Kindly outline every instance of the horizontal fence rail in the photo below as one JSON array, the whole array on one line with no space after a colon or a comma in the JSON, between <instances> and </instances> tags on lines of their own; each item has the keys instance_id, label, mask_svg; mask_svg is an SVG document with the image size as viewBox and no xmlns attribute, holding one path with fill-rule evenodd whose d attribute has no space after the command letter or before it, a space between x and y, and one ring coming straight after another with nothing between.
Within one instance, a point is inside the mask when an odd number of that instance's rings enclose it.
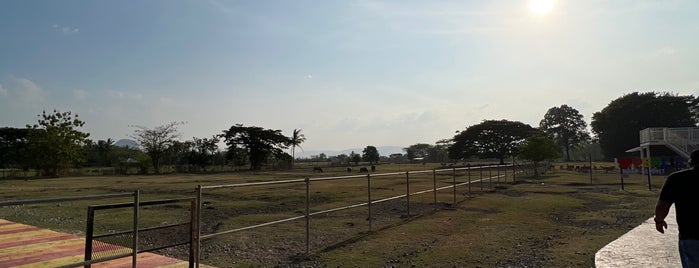
<instances>
[{"instance_id":1,"label":"horizontal fence rail","mask_svg":"<svg viewBox=\"0 0 699 268\"><path fill-rule=\"evenodd\" d=\"M512 178L512 182L516 182L516 174L521 173L532 166L528 164L522 165L509 164L503 165L492 165L457 167L425 170L384 173L370 173L359 175L340 176L316 178L295 179L274 181L242 183L218 185L199 185L196 190L197 200L196 213L197 222L197 231L196 252L201 253L201 241L225 235L288 222L305 219L305 253L310 254L310 217L360 207L367 207L368 212L368 226L370 233L372 229L372 205L398 199L406 199L406 206L407 218L411 217L410 210L410 196L433 193L434 210L437 210L437 192L453 188L452 206L456 204L456 187L469 186L468 193L471 194L471 183L480 183L480 187L484 190L484 181L488 180L488 188L493 189L492 182L495 178L499 184L501 179L507 181L508 171ZM203 194L207 190L230 188L241 188L258 186L279 185L283 184L305 184L305 210L303 215L281 219L243 227L203 234L201 229ZM310 208L311 199L310 188L312 182L351 180L366 179L366 194L367 200L364 202L312 212ZM404 194L387 197L374 200L372 196L372 179L384 177L401 177L404 176L406 189ZM432 173L432 189L411 191L411 175L428 175ZM451 185L437 187L437 174L444 175L451 175ZM468 171L467 181L457 183L456 178L457 171ZM472 178L471 171L478 171L478 175ZM200 256L195 256L198 268Z\"/></svg>"},{"instance_id":2,"label":"horizontal fence rail","mask_svg":"<svg viewBox=\"0 0 699 268\"><path fill-rule=\"evenodd\" d=\"M193 267L196 253L191 245L195 239L194 233L196 226L195 212L196 198L180 198L178 199L167 199L135 202L131 203L121 203L100 205L88 206L88 215L85 250L86 254L85 256L86 260L92 259L93 249L93 241L100 239L104 240L111 238L117 238L121 236L131 236L135 237L133 248L137 253L148 252L185 245L190 245L189 256L189 267ZM150 206L166 205L176 203L190 203L190 216L187 222L172 224L161 224L157 226L139 228L138 224L134 224L134 230L112 232L107 234L94 235L95 211L118 209L123 208L134 208L137 214L141 208L146 208ZM144 247L139 246L138 239L143 237L144 234L165 230L170 230L176 233L182 233L182 229L186 229L187 238L177 240L174 242L170 241ZM99 258L100 261L104 261L128 256L128 254L120 254L116 255Z\"/></svg>"},{"instance_id":3,"label":"horizontal fence rail","mask_svg":"<svg viewBox=\"0 0 699 268\"><path fill-rule=\"evenodd\" d=\"M157 250L189 244L189 257L190 267L198 267L201 259L201 241L225 235L294 221L305 220L305 255L310 253L311 218L336 212L363 207L367 207L368 232L374 231L374 225L386 220L386 214L381 220L381 210L388 206L372 207L385 202L392 211L401 211L400 219L409 219L425 209L439 211L438 192L442 192L441 196L451 195L450 202L442 202L443 206L454 207L457 203L457 188L463 187L462 194L471 196L473 187L480 187L482 193L486 189L494 189L494 183L515 182L519 173L530 174L533 164L514 164L496 165L492 164L385 173L369 173L357 175L323 177L215 185L198 185L193 198L186 198L146 201L140 201L140 191L107 194L35 199L0 201L0 207L57 202L106 199L111 198L134 197L132 202L88 206L84 261L63 266L64 267L87 267L100 262L126 257L132 257L132 267L136 267L137 253ZM219 189L229 189L266 186L273 186L272 190L281 185L296 187L277 191L299 191L299 198L292 202L304 207L294 212L302 215L271 220L241 227L219 230L218 225L208 233L202 233L202 205L211 202L204 202L203 193ZM189 221L184 223L179 220L163 223L155 227L140 227L139 208L149 206L167 205L181 202L189 203ZM314 203L326 206L312 211L312 195L310 189L312 184L332 181L351 183L353 188L347 188L359 194L343 200L336 207L330 203ZM133 225L130 230L122 225L121 231L112 231L108 234L94 234L95 211L133 208ZM109 237L128 238L131 245L113 255L93 258L92 251L92 239L111 239ZM160 232L183 233L188 226L189 237L184 241L147 244L151 248L139 248L139 232ZM405 200L405 203L386 203L395 200ZM421 195L416 201L410 198ZM404 206L396 210L395 205ZM237 212L233 216L244 215ZM445 195L445 191L453 189ZM424 194L432 193L431 197ZM218 195L211 192L213 197Z\"/></svg>"},{"instance_id":4,"label":"horizontal fence rail","mask_svg":"<svg viewBox=\"0 0 699 268\"><path fill-rule=\"evenodd\" d=\"M76 196L38 199L13 200L0 202L0 207L9 206L14 206L34 204L74 201L93 200L97 200L121 197L128 197L132 196L134 199L134 203L137 204L139 197L139 190L132 192L93 195ZM93 264L130 256L132 257L132 266L136 268L137 252L137 237L138 207L136 204L133 211L134 220L133 231L134 235L132 241L132 248L131 252L93 260L91 257L91 247L85 246L85 258L83 262L74 263L66 265L60 266L60 268L75 267L89 267ZM92 232L91 231L92 226L88 223L86 227L86 233ZM87 244L88 239L86 239Z\"/></svg>"}]
</instances>

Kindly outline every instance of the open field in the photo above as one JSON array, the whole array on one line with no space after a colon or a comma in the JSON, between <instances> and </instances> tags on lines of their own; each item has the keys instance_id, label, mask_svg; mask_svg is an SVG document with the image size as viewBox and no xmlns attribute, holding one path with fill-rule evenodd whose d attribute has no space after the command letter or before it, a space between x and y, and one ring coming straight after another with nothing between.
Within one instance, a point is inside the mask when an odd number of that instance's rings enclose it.
<instances>
[{"instance_id":1,"label":"open field","mask_svg":"<svg viewBox=\"0 0 699 268\"><path fill-rule=\"evenodd\" d=\"M654 190L648 191L645 179L638 175L627 178L626 191L620 191L618 174L595 173L591 185L589 175L566 171L554 170L537 178L519 176L518 184L511 184L511 171L500 170L508 179L478 182L457 188L456 196L457 204L453 204L454 193L452 189L438 191L436 205L432 193L411 196L409 218L404 198L372 205L372 229L370 233L366 206L311 217L310 246L311 256L302 255L305 251L305 220L299 220L226 235L202 241L202 263L224 267L237 266L326 266L330 267L423 266L491 267L506 266L588 267L593 265L594 252L652 215L652 209L663 177L653 177ZM1 180L2 200L110 193L141 189L141 200L193 197L195 186L294 179L312 177L356 175L346 173L343 168L324 168L326 173L310 173L310 169L276 172L243 172L231 174L60 178L33 180ZM305 184L283 184L240 188L212 189L203 193L202 233L207 234L302 215L305 210ZM0 218L80 234L84 228L86 205L127 202L128 198L110 200L0 208ZM311 212L366 202L366 178L311 183ZM372 178L372 200L405 194L405 175ZM143 225L180 221L189 214L185 205L142 210ZM111 211L101 216L96 226L98 230L122 229L130 224L127 211ZM452 173L437 174L437 187L450 186L454 177L460 183L479 178L480 173ZM432 173L410 175L411 192L432 189ZM438 166L380 165L377 173L427 169ZM175 249L162 252L184 259L183 249ZM499 171L492 169L490 176Z\"/></svg>"}]
</instances>

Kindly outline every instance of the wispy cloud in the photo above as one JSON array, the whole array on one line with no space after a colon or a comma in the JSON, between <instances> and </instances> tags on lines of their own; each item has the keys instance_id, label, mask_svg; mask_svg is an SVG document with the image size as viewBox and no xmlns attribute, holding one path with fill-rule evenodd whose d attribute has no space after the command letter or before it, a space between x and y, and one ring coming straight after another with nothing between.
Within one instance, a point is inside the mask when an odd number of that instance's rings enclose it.
<instances>
[{"instance_id":1,"label":"wispy cloud","mask_svg":"<svg viewBox=\"0 0 699 268\"><path fill-rule=\"evenodd\" d=\"M670 57L674 56L678 54L678 50L672 47L663 47L653 51L648 55L646 56L648 61L649 60L653 60Z\"/></svg>"},{"instance_id":2,"label":"wispy cloud","mask_svg":"<svg viewBox=\"0 0 699 268\"><path fill-rule=\"evenodd\" d=\"M86 100L88 96L88 92L84 90L79 90L73 90L73 97L77 100L81 101Z\"/></svg>"},{"instance_id":3,"label":"wispy cloud","mask_svg":"<svg viewBox=\"0 0 699 268\"><path fill-rule=\"evenodd\" d=\"M121 99L139 100L143 98L142 94L137 93L133 93L123 92L114 90L110 90L109 89L108 94L114 98Z\"/></svg>"},{"instance_id":4,"label":"wispy cloud","mask_svg":"<svg viewBox=\"0 0 699 268\"><path fill-rule=\"evenodd\" d=\"M312 80L313 78L314 77L310 74L305 76L304 75L304 79L308 80Z\"/></svg>"},{"instance_id":5,"label":"wispy cloud","mask_svg":"<svg viewBox=\"0 0 699 268\"><path fill-rule=\"evenodd\" d=\"M677 54L677 50L675 48L669 47L662 47L664 48L658 49L655 53L656 55L661 56L673 56L673 55Z\"/></svg>"},{"instance_id":6,"label":"wispy cloud","mask_svg":"<svg viewBox=\"0 0 699 268\"><path fill-rule=\"evenodd\" d=\"M8 91L6 89L5 90L1 84L0 85L0 97L5 96L7 96L8 95Z\"/></svg>"},{"instance_id":7,"label":"wispy cloud","mask_svg":"<svg viewBox=\"0 0 699 268\"><path fill-rule=\"evenodd\" d=\"M57 24L53 24L52 27L54 29L57 31L61 32L65 35L70 35L77 34L81 31L77 28L74 28L66 26L62 26Z\"/></svg>"},{"instance_id":8,"label":"wispy cloud","mask_svg":"<svg viewBox=\"0 0 699 268\"><path fill-rule=\"evenodd\" d=\"M13 78L13 80L16 85L16 91L17 95L21 101L32 102L45 102L47 99L45 92L37 85L32 81L28 79L22 78Z\"/></svg>"}]
</instances>

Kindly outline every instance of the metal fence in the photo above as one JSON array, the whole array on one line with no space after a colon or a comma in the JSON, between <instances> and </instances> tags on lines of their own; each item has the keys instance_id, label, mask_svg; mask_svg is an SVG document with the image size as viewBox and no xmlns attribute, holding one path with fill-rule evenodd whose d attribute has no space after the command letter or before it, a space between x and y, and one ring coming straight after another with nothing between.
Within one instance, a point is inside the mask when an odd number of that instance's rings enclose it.
<instances>
[{"instance_id":1,"label":"metal fence","mask_svg":"<svg viewBox=\"0 0 699 268\"><path fill-rule=\"evenodd\" d=\"M195 254L194 249L191 245L195 238L194 234L196 220L195 218L196 202L195 198L185 198L181 199L172 199L158 200L128 203L124 203L90 206L88 208L85 249L85 261L89 261L94 259L103 260L125 257L123 252L129 250L137 253L148 252L186 245L190 245L189 254L189 263L192 268ZM100 211L128 208L133 208L135 212L134 221L138 224L142 224L138 217L142 209L157 206L172 204L187 202L189 206L190 216L186 221L167 224L160 224L156 226L139 227L124 231L115 231L95 234L95 212ZM167 239L158 239L158 236L167 236ZM124 243L130 240L132 241L131 245ZM133 268L137 264L133 262Z\"/></svg>"},{"instance_id":2,"label":"metal fence","mask_svg":"<svg viewBox=\"0 0 699 268\"><path fill-rule=\"evenodd\" d=\"M84 261L60 266L63 267L79 267L81 266L88 267L92 264L130 256L132 257L132 266L136 268L136 263L138 251L137 248L138 235L137 229L138 227L139 191L137 190L133 192L109 194L79 196L55 198L37 199L13 200L0 202L0 207L47 203L74 201L91 200L101 200L105 199L132 196L134 200L133 204L133 227L132 231L133 235L131 238L132 247L128 250L107 256L92 259L91 241L86 239L85 257ZM88 225L86 228L86 233L91 233L92 226ZM87 244L90 244L89 251Z\"/></svg>"},{"instance_id":3,"label":"metal fence","mask_svg":"<svg viewBox=\"0 0 699 268\"><path fill-rule=\"evenodd\" d=\"M449 207L454 207L460 200L456 190L460 187L465 194L470 195L474 187L479 187L480 191L493 190L498 183L515 182L519 173L531 174L533 165L490 165L455 167L438 169L385 173L370 173L358 175L282 180L220 185L199 185L195 192L196 196L191 198L144 201L140 201L140 194L137 189L135 192L55 198L5 201L0 202L0 207L81 200L96 200L114 198L132 197L134 202L88 206L85 233L85 255L83 261L66 265L61 267L88 267L92 264L127 257L132 257L132 266L137 267L137 253L179 246L189 246L189 267L199 266L202 253L202 241L225 235L293 221L302 221L305 228L304 239L305 254L311 253L311 219L316 216L362 207L366 208L367 229L370 233L375 230L375 217L380 216L373 207L389 201L403 203L405 214L400 218L409 218L417 215L414 207L418 202L411 199L431 193L432 212L439 209L438 191L443 196L450 195L449 203L442 200ZM264 186L275 186L298 185L305 194L299 198L304 207L302 215L267 221L261 223L223 230L215 230L205 233L202 227L203 211L202 206L207 203L204 194L219 189L228 189ZM311 208L312 201L311 185L334 181L364 186L352 188L351 191L365 191L365 199L361 201L353 200L351 204L335 207ZM153 206L168 205L174 203L189 203L189 210L188 220L156 226L144 227L140 213L142 208ZM96 213L116 209L132 210L132 225L130 230L115 231L104 233L95 233ZM146 245L141 237L149 233L153 236L175 236L174 240ZM392 185L405 187L403 194L396 194L391 191L380 192L381 186L388 182Z\"/></svg>"},{"instance_id":4,"label":"metal fence","mask_svg":"<svg viewBox=\"0 0 699 268\"><path fill-rule=\"evenodd\" d=\"M310 253L311 217L361 207L367 207L368 230L372 232L373 228L374 213L371 209L373 205L394 200L404 199L407 217L413 216L411 210L411 196L432 193L433 210L438 210L438 204L437 191L452 190L451 206L457 204L457 187L468 187L468 194L471 194L472 183L478 183L481 190L485 188L493 189L493 183L515 182L517 173L529 173L533 166L508 164L509 165L490 165L457 167L427 170L386 173L371 173L360 175L282 180L221 185L199 185L196 190L197 210L197 228L196 241L194 242L197 267L200 261L202 241L225 235L293 221L305 220L305 254ZM279 219L231 229L217 231L204 234L202 232L202 205L208 203L204 196L205 192L216 189L290 185L305 185L304 210L303 215ZM344 206L311 211L311 184L330 181L349 181L352 180L366 180L366 201ZM380 198L372 196L372 183L378 178L390 178L404 181L405 190L404 194ZM429 189L417 190L410 188L418 183L411 180L412 177L431 175L432 184ZM449 177L451 181L445 186L438 187L438 175ZM458 182L456 174L461 171L465 171L465 180Z\"/></svg>"}]
</instances>

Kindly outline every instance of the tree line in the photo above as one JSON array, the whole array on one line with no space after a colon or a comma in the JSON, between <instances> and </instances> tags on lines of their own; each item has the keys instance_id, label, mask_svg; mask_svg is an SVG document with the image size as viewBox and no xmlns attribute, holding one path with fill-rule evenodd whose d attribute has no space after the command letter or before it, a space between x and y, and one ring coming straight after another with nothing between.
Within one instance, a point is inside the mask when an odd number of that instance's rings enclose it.
<instances>
[{"instance_id":1,"label":"tree line","mask_svg":"<svg viewBox=\"0 0 699 268\"><path fill-rule=\"evenodd\" d=\"M78 130L86 124L76 114L54 110L53 113L42 112L36 124L20 128L0 127L0 168L39 169L44 176L58 176L60 170L69 167L127 165L131 163L138 164L142 170L152 166L154 173L159 174L162 164L193 166L205 171L210 165L248 165L249 169L257 170L268 164L290 168L294 165L295 151L306 139L299 129L294 129L291 136L287 137L279 130L236 124L218 134L205 138L194 138L182 142L177 128L185 122L172 122L158 127L133 126L134 132L129 136L138 142L139 148L124 148L115 146L112 139L93 141L89 139L89 133ZM625 150L638 145L640 130L651 127L695 127L699 121L699 98L691 95L685 96L669 93L649 92L645 93L633 92L613 100L602 110L593 114L590 132L583 116L573 107L566 105L549 108L537 128L521 122L506 120L486 120L457 132L453 137L437 141L434 145L420 143L404 148L406 159L430 162L452 162L476 158L498 159L503 164L507 158L514 157L534 161L563 157L570 162L571 151L598 143L605 158L610 159L624 154ZM360 155L353 152L349 155L332 156L340 163L347 164L363 162L377 163L381 157L375 146L367 146ZM221 141L228 147L223 150L218 147ZM329 158L321 154L317 157L322 160Z\"/></svg>"},{"instance_id":2,"label":"tree line","mask_svg":"<svg viewBox=\"0 0 699 268\"><path fill-rule=\"evenodd\" d=\"M633 92L613 100L602 110L594 113L590 124L591 128L590 132L582 114L573 107L565 105L549 108L536 128L518 121L500 120L485 120L478 124L469 126L464 130L457 132L453 138L437 141L435 145L425 144L414 144L404 149L409 159L424 158L431 162L444 162L472 158L494 158L504 163L505 158L516 156L523 159L535 161L558 158L562 155L566 161L570 161L572 151L592 147L597 143L601 149L604 160L611 160L616 157L624 155L626 150L639 145L639 131L646 128L661 127L673 128L678 127L696 127L699 122L699 98L692 95L685 96L671 93L645 92L645 93Z\"/></svg>"}]
</instances>

